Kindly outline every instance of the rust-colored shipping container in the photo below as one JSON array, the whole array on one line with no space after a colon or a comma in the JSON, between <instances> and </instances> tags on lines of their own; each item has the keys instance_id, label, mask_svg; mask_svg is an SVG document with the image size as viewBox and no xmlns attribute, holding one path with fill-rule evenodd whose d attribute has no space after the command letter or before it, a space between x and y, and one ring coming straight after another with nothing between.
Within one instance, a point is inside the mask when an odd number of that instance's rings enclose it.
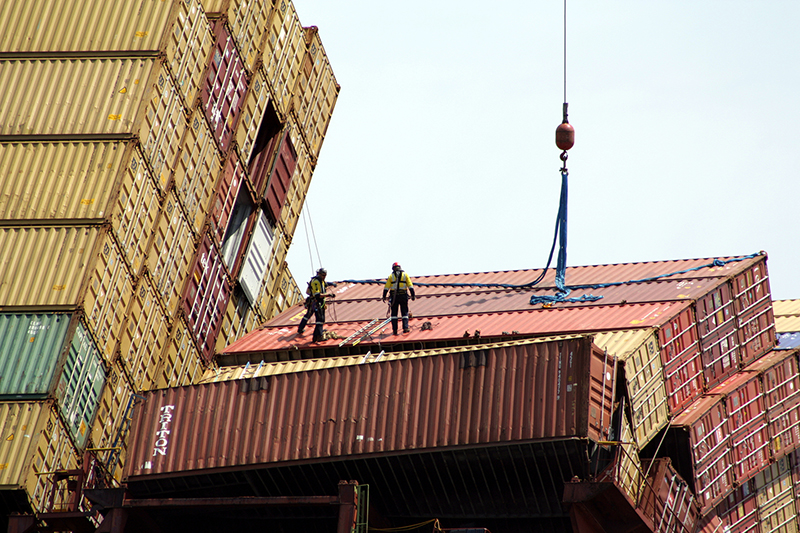
<instances>
[{"instance_id":1,"label":"rust-colored shipping container","mask_svg":"<svg viewBox=\"0 0 800 533\"><path fill-rule=\"evenodd\" d=\"M209 212L212 199L216 191L218 182L222 167L222 160L216 143L209 129L203 108L197 107L190 117L187 130L181 145L181 152L177 162L174 175L175 191L196 236L201 234Z\"/></svg>"},{"instance_id":2,"label":"rust-colored shipping container","mask_svg":"<svg viewBox=\"0 0 800 533\"><path fill-rule=\"evenodd\" d=\"M765 258L736 275L733 281L733 291L736 304L737 325L739 330L739 342L742 347L740 364L744 367L773 349L776 343L775 324L769 280Z\"/></svg>"},{"instance_id":3,"label":"rust-colored shipping container","mask_svg":"<svg viewBox=\"0 0 800 533\"><path fill-rule=\"evenodd\" d=\"M342 367L148 392L134 415L127 473L128 480L152 474L176 474L195 469L229 468L292 461L314 461L320 458L347 457L503 443L571 438L606 440L611 423L613 380L613 363L586 337L554 342L531 342L505 348L479 349L411 359Z\"/></svg>"},{"instance_id":4,"label":"rust-colored shipping container","mask_svg":"<svg viewBox=\"0 0 800 533\"><path fill-rule=\"evenodd\" d=\"M798 349L791 350L775 350L748 366L746 370L757 372L761 374L762 389L765 403L765 408L768 413L776 410L780 410L800 404L800 368L798 364Z\"/></svg>"},{"instance_id":5,"label":"rust-colored shipping container","mask_svg":"<svg viewBox=\"0 0 800 533\"><path fill-rule=\"evenodd\" d=\"M717 395L706 395L696 401L683 412L671 421L664 444L666 452L675 462L675 466L682 475L693 484L695 492L704 514L723 500L734 486L733 465L730 454L730 429L725 411L724 397Z\"/></svg>"},{"instance_id":6,"label":"rust-colored shipping container","mask_svg":"<svg viewBox=\"0 0 800 533\"><path fill-rule=\"evenodd\" d=\"M731 457L734 468L734 478L736 482L740 483L749 479L769 465L771 459L770 450L770 439L767 421L763 419L758 418L737 429L730 437Z\"/></svg>"},{"instance_id":7,"label":"rust-colored shipping container","mask_svg":"<svg viewBox=\"0 0 800 533\"><path fill-rule=\"evenodd\" d=\"M208 361L213 357L217 334L219 333L231 293L231 289L223 259L209 235L205 235L197 251L187 282L182 304L183 314L192 333L203 358Z\"/></svg>"},{"instance_id":8,"label":"rust-colored shipping container","mask_svg":"<svg viewBox=\"0 0 800 533\"><path fill-rule=\"evenodd\" d=\"M266 201L267 211L270 215L272 221L276 222L280 220L281 214L289 187L297 165L297 154L292 143L291 137L287 130L278 148L278 152L271 171L264 196L264 200Z\"/></svg>"},{"instance_id":9,"label":"rust-colored shipping container","mask_svg":"<svg viewBox=\"0 0 800 533\"><path fill-rule=\"evenodd\" d=\"M241 188L245 181L246 172L235 151L231 150L228 154L211 207L208 220L213 236L217 243L223 243L230 218L232 214Z\"/></svg>"},{"instance_id":10,"label":"rust-colored shipping container","mask_svg":"<svg viewBox=\"0 0 800 533\"><path fill-rule=\"evenodd\" d=\"M701 354L691 354L685 359L674 360L664 367L665 384L667 391L668 404L671 414L677 415L702 395L704 388L704 379Z\"/></svg>"},{"instance_id":11,"label":"rust-colored shipping container","mask_svg":"<svg viewBox=\"0 0 800 533\"><path fill-rule=\"evenodd\" d=\"M642 469L647 474L641 490L638 506L648 521L648 525L652 531L687 533L695 531L701 516L697 501L688 484L672 466L670 459L666 458L642 460Z\"/></svg>"},{"instance_id":12,"label":"rust-colored shipping container","mask_svg":"<svg viewBox=\"0 0 800 533\"><path fill-rule=\"evenodd\" d=\"M219 145L221 153L227 153L231 143L248 86L247 72L232 39L222 21L216 21L213 26L215 38L214 52L209 64L207 76L201 92L201 98L211 130Z\"/></svg>"}]
</instances>

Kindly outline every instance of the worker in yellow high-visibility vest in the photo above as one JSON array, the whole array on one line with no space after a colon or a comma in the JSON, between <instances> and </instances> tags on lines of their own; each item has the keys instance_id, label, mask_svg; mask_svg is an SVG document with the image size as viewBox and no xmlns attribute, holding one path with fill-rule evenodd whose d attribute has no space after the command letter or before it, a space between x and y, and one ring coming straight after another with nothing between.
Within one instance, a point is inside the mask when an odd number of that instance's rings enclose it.
<instances>
[{"instance_id":1,"label":"worker in yellow high-visibility vest","mask_svg":"<svg viewBox=\"0 0 800 533\"><path fill-rule=\"evenodd\" d=\"M326 292L328 287L334 287L337 285L331 282L326 283L327 270L324 268L320 268L314 277L310 280L306 291L308 296L305 303L307 310L298 327L298 335L303 335L307 322L313 314L316 321L312 340L315 342L320 342L324 340L323 333L323 327L325 320L326 298L331 298L335 295Z\"/></svg>"},{"instance_id":2,"label":"worker in yellow high-visibility vest","mask_svg":"<svg viewBox=\"0 0 800 533\"><path fill-rule=\"evenodd\" d=\"M392 272L387 279L382 296L382 301L386 302L387 292L390 296L391 320L394 335L398 334L398 308L402 313L403 329L403 333L407 333L410 331L409 326L408 299L409 293L412 300L415 300L415 293L412 281L408 274L403 271L399 263L395 262L392 266Z\"/></svg>"}]
</instances>

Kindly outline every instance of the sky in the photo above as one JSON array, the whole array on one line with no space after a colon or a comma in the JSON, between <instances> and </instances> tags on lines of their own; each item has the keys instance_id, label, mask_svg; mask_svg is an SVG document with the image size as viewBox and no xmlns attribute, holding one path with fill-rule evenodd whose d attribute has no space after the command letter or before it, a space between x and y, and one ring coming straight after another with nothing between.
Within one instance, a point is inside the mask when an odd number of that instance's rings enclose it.
<instances>
[{"instance_id":1,"label":"sky","mask_svg":"<svg viewBox=\"0 0 800 533\"><path fill-rule=\"evenodd\" d=\"M371 0L293 0L303 26L316 25L341 89L287 260L301 287L320 264L328 268L328 280L385 278L396 260L411 276L544 268L553 240L561 183L559 150L553 141L564 103L564 1L534 1L410 0L402 3ZM800 244L798 224L800 178L800 2L793 0L607 0L567 0L566 99L576 144L569 152L568 266L744 255L766 250L773 299L800 299Z\"/></svg>"}]
</instances>

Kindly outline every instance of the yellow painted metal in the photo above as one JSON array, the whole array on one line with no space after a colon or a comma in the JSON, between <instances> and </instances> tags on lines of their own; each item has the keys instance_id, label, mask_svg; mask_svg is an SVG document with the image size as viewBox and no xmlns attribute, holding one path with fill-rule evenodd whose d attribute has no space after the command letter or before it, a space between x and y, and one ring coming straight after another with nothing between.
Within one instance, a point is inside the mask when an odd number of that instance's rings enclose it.
<instances>
[{"instance_id":1,"label":"yellow painted metal","mask_svg":"<svg viewBox=\"0 0 800 533\"><path fill-rule=\"evenodd\" d=\"M299 219L310 185L314 169L314 162L309 155L308 150L300 138L299 130L292 128L292 143L297 154L297 162L294 173L287 192L285 203L280 216L280 224L285 235L292 237L297 227Z\"/></svg>"},{"instance_id":2,"label":"yellow painted metal","mask_svg":"<svg viewBox=\"0 0 800 533\"><path fill-rule=\"evenodd\" d=\"M196 235L200 235L205 224L211 201L215 191L222 167L222 159L214 138L208 126L204 110L198 105L193 113L181 145L181 152L177 162L174 177L175 191L182 206Z\"/></svg>"},{"instance_id":3,"label":"yellow painted metal","mask_svg":"<svg viewBox=\"0 0 800 533\"><path fill-rule=\"evenodd\" d=\"M305 296L304 292L300 289L286 262L285 261L281 270L276 292L270 313L273 317L294 306L300 303L304 300Z\"/></svg>"},{"instance_id":4,"label":"yellow painted metal","mask_svg":"<svg viewBox=\"0 0 800 533\"><path fill-rule=\"evenodd\" d=\"M147 268L168 318L172 320L178 308L182 293L183 285L191 265L195 250L195 243L192 228L181 209L176 194L172 190L167 196L155 227L150 249L147 255Z\"/></svg>"},{"instance_id":5,"label":"yellow painted metal","mask_svg":"<svg viewBox=\"0 0 800 533\"><path fill-rule=\"evenodd\" d=\"M542 338L464 346L458 346L425 350L386 353L382 352L359 355L333 357L314 359L302 359L274 362L250 363L245 365L227 366L207 369L197 383L205 383L300 372L315 370L407 359L468 351L526 345L533 343L558 341L578 338L583 336L573 335ZM301 307L296 318L297 323L306 311Z\"/></svg>"},{"instance_id":6,"label":"yellow painted metal","mask_svg":"<svg viewBox=\"0 0 800 533\"><path fill-rule=\"evenodd\" d=\"M126 322L120 336L119 348L120 358L135 393L150 390L155 382L162 362L161 357L166 348L170 333L170 324L158 300L158 294L152 284L150 276L146 275L141 277L126 314Z\"/></svg>"},{"instance_id":7,"label":"yellow painted metal","mask_svg":"<svg viewBox=\"0 0 800 533\"><path fill-rule=\"evenodd\" d=\"M268 23L273 8L271 0L231 0L228 5L227 12L227 22L230 29L230 33L233 38L245 67L249 73L253 73L261 57Z\"/></svg>"},{"instance_id":8,"label":"yellow painted metal","mask_svg":"<svg viewBox=\"0 0 800 533\"><path fill-rule=\"evenodd\" d=\"M175 387L194 384L198 382L205 371L200 351L195 346L191 331L182 316L174 321L172 333L163 356L163 363L156 382L155 388Z\"/></svg>"},{"instance_id":9,"label":"yellow painted metal","mask_svg":"<svg viewBox=\"0 0 800 533\"><path fill-rule=\"evenodd\" d=\"M643 448L668 422L668 409L666 388L663 375L663 369L656 330L652 328L607 332L596 334L593 342L624 363L626 384L633 414L633 428L637 444Z\"/></svg>"},{"instance_id":10,"label":"yellow painted metal","mask_svg":"<svg viewBox=\"0 0 800 533\"><path fill-rule=\"evenodd\" d=\"M780 300L778 301L773 301L773 308L775 317L784 316L800 316L800 300Z\"/></svg>"},{"instance_id":11,"label":"yellow painted metal","mask_svg":"<svg viewBox=\"0 0 800 533\"><path fill-rule=\"evenodd\" d=\"M37 473L77 468L78 458L76 450L51 401L39 401L37 402L0 402L0 427L2 434L0 441L0 490L19 490L25 493L35 511L43 512L47 502L50 476L44 475L37 475ZM57 492L53 508L64 508L66 503L64 494Z\"/></svg>"},{"instance_id":12,"label":"yellow painted metal","mask_svg":"<svg viewBox=\"0 0 800 533\"><path fill-rule=\"evenodd\" d=\"M775 327L777 333L781 333L800 332L800 316L775 316Z\"/></svg>"},{"instance_id":13,"label":"yellow painted metal","mask_svg":"<svg viewBox=\"0 0 800 533\"><path fill-rule=\"evenodd\" d=\"M124 464L126 448L124 440L121 440L121 434L124 430L126 412L134 393L133 389L125 373L120 360L116 360L110 366L107 383L100 400L96 416L91 429L91 439L95 448L107 448L107 451L98 452L98 460L105 465L116 480L120 481ZM117 461L113 461L114 455L114 448L118 446L122 444ZM117 463L111 467L112 461Z\"/></svg>"},{"instance_id":14,"label":"yellow painted metal","mask_svg":"<svg viewBox=\"0 0 800 533\"><path fill-rule=\"evenodd\" d=\"M219 334L217 338L216 349L219 352L232 343L258 327L264 320L250 304L243 292L240 290L235 290L229 301Z\"/></svg>"},{"instance_id":15,"label":"yellow painted metal","mask_svg":"<svg viewBox=\"0 0 800 533\"><path fill-rule=\"evenodd\" d=\"M754 480L756 488L756 501L758 509L759 522L763 531L786 533L797 532L798 528L796 520L797 515L792 474L788 457L783 457L769 465L766 469L756 474Z\"/></svg>"},{"instance_id":16,"label":"yellow painted metal","mask_svg":"<svg viewBox=\"0 0 800 533\"><path fill-rule=\"evenodd\" d=\"M187 124L183 104L178 89L166 70L162 70L158 75L155 81L155 88L143 119L143 126L139 129L142 149L153 171L157 185L162 192L166 191L172 174Z\"/></svg>"},{"instance_id":17,"label":"yellow painted metal","mask_svg":"<svg viewBox=\"0 0 800 533\"><path fill-rule=\"evenodd\" d=\"M19 221L60 221L78 225L109 220L134 276L138 275L155 219L160 210L160 202L156 188L142 155L133 141L125 142L46 142L0 143L0 219Z\"/></svg>"},{"instance_id":18,"label":"yellow painted metal","mask_svg":"<svg viewBox=\"0 0 800 533\"><path fill-rule=\"evenodd\" d=\"M263 63L272 92L274 105L277 111L284 116L288 114L291 103L292 93L294 89L299 71L306 52L306 45L302 27L293 4L290 0L275 0L275 7L272 11L268 27L268 34L264 44Z\"/></svg>"},{"instance_id":19,"label":"yellow painted metal","mask_svg":"<svg viewBox=\"0 0 800 533\"><path fill-rule=\"evenodd\" d=\"M288 249L289 243L284 233L278 225L274 230L273 242L268 261L266 271L261 283L261 287L258 295L256 299L255 306L259 314L267 320L275 316L273 312L281 275Z\"/></svg>"},{"instance_id":20,"label":"yellow painted metal","mask_svg":"<svg viewBox=\"0 0 800 533\"><path fill-rule=\"evenodd\" d=\"M618 486L624 491L633 506L637 505L639 500L639 492L643 482L642 465L639 456L639 451L631 425L627 418L627 415L623 414L620 435L620 444L618 444L617 457L615 466Z\"/></svg>"},{"instance_id":21,"label":"yellow painted metal","mask_svg":"<svg viewBox=\"0 0 800 533\"><path fill-rule=\"evenodd\" d=\"M210 13L219 14L225 12L230 1L231 0L201 0L202 7L207 14L212 14Z\"/></svg>"},{"instance_id":22,"label":"yellow painted metal","mask_svg":"<svg viewBox=\"0 0 800 533\"><path fill-rule=\"evenodd\" d=\"M300 70L293 94L293 104L291 110L296 117L312 157L316 158L319 154L324 137L340 91L340 87L336 80L316 27L304 28L307 50L304 60L303 66Z\"/></svg>"},{"instance_id":23,"label":"yellow painted metal","mask_svg":"<svg viewBox=\"0 0 800 533\"><path fill-rule=\"evenodd\" d=\"M241 160L246 162L250 159L260 125L270 99L270 94L266 74L262 69L258 69L252 79L242 107L240 118L236 128L235 134Z\"/></svg>"},{"instance_id":24,"label":"yellow painted metal","mask_svg":"<svg viewBox=\"0 0 800 533\"><path fill-rule=\"evenodd\" d=\"M26 0L0 3L0 27L5 28L0 37L0 51L8 54L25 53L34 57L46 57L54 52L68 53L74 57L96 57L98 52L128 52L132 55L163 55L169 68L179 83L184 101L191 103L196 99L213 44L213 38L207 18L198 0L139 0L135 2L109 2L105 0Z\"/></svg>"}]
</instances>

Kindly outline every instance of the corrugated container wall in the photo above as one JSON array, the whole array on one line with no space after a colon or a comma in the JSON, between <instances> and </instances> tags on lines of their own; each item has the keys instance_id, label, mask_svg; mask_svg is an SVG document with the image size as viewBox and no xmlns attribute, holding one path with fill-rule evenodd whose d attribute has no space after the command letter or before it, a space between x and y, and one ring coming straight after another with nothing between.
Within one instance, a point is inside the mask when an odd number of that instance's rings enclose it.
<instances>
[{"instance_id":1,"label":"corrugated container wall","mask_svg":"<svg viewBox=\"0 0 800 533\"><path fill-rule=\"evenodd\" d=\"M38 0L21 2L6 2L0 5L0 26L6 29L0 37L0 52L19 53L46 52L69 52L74 57L91 57L105 51L129 51L141 54L149 52L153 55L164 54L166 62L180 89L185 103L189 106L196 98L213 43L208 21L198 0L142 0L117 5L111 10L105 0L62 1L58 0ZM114 28L116 31L97 31L98 28Z\"/></svg>"},{"instance_id":2,"label":"corrugated container wall","mask_svg":"<svg viewBox=\"0 0 800 533\"><path fill-rule=\"evenodd\" d=\"M221 6L217 9L224 9L231 34L237 46L240 55L248 72L252 74L260 62L268 23L272 10L272 0L229 0L226 8Z\"/></svg>"},{"instance_id":3,"label":"corrugated container wall","mask_svg":"<svg viewBox=\"0 0 800 533\"><path fill-rule=\"evenodd\" d=\"M134 414L127 477L276 462L359 455L377 452L404 451L494 443L578 437L606 441L611 423L613 364L587 337L555 342L543 342L504 348L471 351L365 365L350 366L262 378L225 382L149 392Z\"/></svg>"},{"instance_id":4,"label":"corrugated container wall","mask_svg":"<svg viewBox=\"0 0 800 533\"><path fill-rule=\"evenodd\" d=\"M263 52L263 64L268 76L268 81L274 93L274 104L279 114L285 117L289 114L292 98L300 68L307 49L301 24L291 0L275 0L275 7L270 18L268 33Z\"/></svg>"}]
</instances>

